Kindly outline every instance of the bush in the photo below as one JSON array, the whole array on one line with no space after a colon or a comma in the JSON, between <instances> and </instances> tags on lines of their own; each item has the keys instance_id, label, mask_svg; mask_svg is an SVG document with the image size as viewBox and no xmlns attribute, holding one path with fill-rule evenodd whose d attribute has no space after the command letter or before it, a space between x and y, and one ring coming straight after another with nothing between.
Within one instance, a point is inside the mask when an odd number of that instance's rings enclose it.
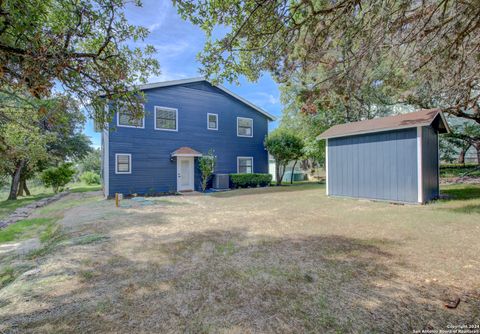
<instances>
[{"instance_id":1,"label":"bush","mask_svg":"<svg viewBox=\"0 0 480 334\"><path fill-rule=\"evenodd\" d=\"M216 155L215 157L214 152L211 148L211 150L209 150L208 154L201 156L198 160L199 167L201 174L201 184L202 190L204 193L206 189L209 181L210 180L212 175L215 168L216 160Z\"/></svg>"},{"instance_id":2,"label":"bush","mask_svg":"<svg viewBox=\"0 0 480 334\"><path fill-rule=\"evenodd\" d=\"M73 176L75 173L72 163L64 163L57 167L51 167L42 172L41 179L46 187L52 187L53 191L56 193L67 184L72 181Z\"/></svg>"},{"instance_id":3,"label":"bush","mask_svg":"<svg viewBox=\"0 0 480 334\"><path fill-rule=\"evenodd\" d=\"M472 163L467 163L463 164L457 163L449 163L447 164L442 164L440 165L440 169L446 169L465 168L474 168L478 166L478 164Z\"/></svg>"},{"instance_id":4,"label":"bush","mask_svg":"<svg viewBox=\"0 0 480 334\"><path fill-rule=\"evenodd\" d=\"M233 188L240 188L255 187L259 186L264 187L270 184L272 179L272 175L268 174L230 174L230 178Z\"/></svg>"},{"instance_id":5,"label":"bush","mask_svg":"<svg viewBox=\"0 0 480 334\"><path fill-rule=\"evenodd\" d=\"M91 185L100 184L100 176L96 173L89 171L85 172L80 176L81 181L88 185Z\"/></svg>"}]
</instances>

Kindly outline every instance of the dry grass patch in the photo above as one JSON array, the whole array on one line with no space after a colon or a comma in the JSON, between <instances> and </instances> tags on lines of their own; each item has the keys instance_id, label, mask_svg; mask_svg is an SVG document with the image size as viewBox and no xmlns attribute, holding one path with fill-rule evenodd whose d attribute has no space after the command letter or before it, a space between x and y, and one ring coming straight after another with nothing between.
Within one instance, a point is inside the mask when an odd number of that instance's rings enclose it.
<instances>
[{"instance_id":1,"label":"dry grass patch","mask_svg":"<svg viewBox=\"0 0 480 334\"><path fill-rule=\"evenodd\" d=\"M35 259L35 268L30 274L17 276L0 293L0 332L161 332L224 333L284 332L288 333L309 332L333 333L384 332L404 333L423 328L445 328L446 324L476 323L480 321L479 246L480 216L474 211L457 211L458 207L480 205L480 199L474 196L422 206L402 206L371 202L327 198L321 185L303 185L290 187L240 190L222 194L181 196L153 199L154 205L116 209L111 201L88 200L73 207L65 203L58 206L62 213L60 224L64 239L52 250ZM460 295L461 302L456 310L444 308L445 300Z\"/></svg>"}]
</instances>

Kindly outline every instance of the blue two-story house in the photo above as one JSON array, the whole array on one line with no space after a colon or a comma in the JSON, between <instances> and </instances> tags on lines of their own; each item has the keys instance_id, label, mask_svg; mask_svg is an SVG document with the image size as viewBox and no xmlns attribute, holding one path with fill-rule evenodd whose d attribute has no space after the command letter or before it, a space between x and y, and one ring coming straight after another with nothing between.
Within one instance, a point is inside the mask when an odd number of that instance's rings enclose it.
<instances>
[{"instance_id":1,"label":"blue two-story house","mask_svg":"<svg viewBox=\"0 0 480 334\"><path fill-rule=\"evenodd\" d=\"M200 190L201 178L198 168L198 158L212 149L217 157L215 174L248 173L268 173L268 154L263 145L264 139L268 131L268 122L275 119L272 115L223 87L214 85L202 78L195 78L142 85L139 89L145 93L144 119L131 119L120 111L116 111L112 122L102 135L102 160L103 186L105 196L110 197L116 193L129 194L143 194Z\"/></svg>"}]
</instances>

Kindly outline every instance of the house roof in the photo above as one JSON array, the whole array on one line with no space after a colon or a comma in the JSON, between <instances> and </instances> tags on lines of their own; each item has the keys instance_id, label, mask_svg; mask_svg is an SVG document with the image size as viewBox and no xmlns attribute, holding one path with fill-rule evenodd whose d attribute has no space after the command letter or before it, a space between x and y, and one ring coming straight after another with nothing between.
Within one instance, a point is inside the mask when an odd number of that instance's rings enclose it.
<instances>
[{"instance_id":1,"label":"house roof","mask_svg":"<svg viewBox=\"0 0 480 334\"><path fill-rule=\"evenodd\" d=\"M177 80L166 81L146 84L136 87L140 90L144 90L156 88L173 86L178 85L205 81L210 83L211 85L216 87L238 100L249 106L258 112L262 114L272 121L276 120L276 117L259 107L238 95L232 92L221 85L214 85L203 77L195 77L197 78L192 78Z\"/></svg>"},{"instance_id":2,"label":"house roof","mask_svg":"<svg viewBox=\"0 0 480 334\"><path fill-rule=\"evenodd\" d=\"M439 109L422 109L418 111L392 116L384 117L368 120L348 123L336 125L330 128L318 136L317 139L324 139L348 136L369 133L378 132L423 126L428 126L435 122L435 125L438 129L440 133L448 133L450 130L443 114Z\"/></svg>"},{"instance_id":3,"label":"house roof","mask_svg":"<svg viewBox=\"0 0 480 334\"><path fill-rule=\"evenodd\" d=\"M172 157L183 157L199 157L203 154L189 147L180 147L171 154Z\"/></svg>"}]
</instances>

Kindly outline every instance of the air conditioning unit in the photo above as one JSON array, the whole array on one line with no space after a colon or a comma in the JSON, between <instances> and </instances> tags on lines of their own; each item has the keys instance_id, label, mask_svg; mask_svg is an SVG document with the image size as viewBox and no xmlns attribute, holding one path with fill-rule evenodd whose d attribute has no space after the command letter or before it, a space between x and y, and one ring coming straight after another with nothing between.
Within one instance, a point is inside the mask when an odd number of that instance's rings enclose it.
<instances>
[{"instance_id":1,"label":"air conditioning unit","mask_svg":"<svg viewBox=\"0 0 480 334\"><path fill-rule=\"evenodd\" d=\"M215 174L213 180L213 185L212 185L214 189L228 189L230 186L230 179L229 174Z\"/></svg>"}]
</instances>

